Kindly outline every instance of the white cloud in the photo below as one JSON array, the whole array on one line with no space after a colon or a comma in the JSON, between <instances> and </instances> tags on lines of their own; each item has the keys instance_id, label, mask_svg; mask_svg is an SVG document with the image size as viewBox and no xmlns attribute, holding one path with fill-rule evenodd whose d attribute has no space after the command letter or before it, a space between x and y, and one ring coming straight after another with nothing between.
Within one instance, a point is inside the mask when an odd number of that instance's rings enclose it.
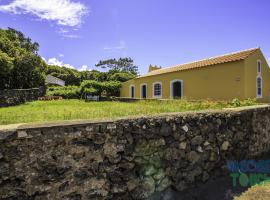
<instances>
[{"instance_id":1,"label":"white cloud","mask_svg":"<svg viewBox=\"0 0 270 200\"><path fill-rule=\"evenodd\" d=\"M83 65L79 70L80 71L87 71L88 66L87 65Z\"/></svg>"},{"instance_id":2,"label":"white cloud","mask_svg":"<svg viewBox=\"0 0 270 200\"><path fill-rule=\"evenodd\" d=\"M59 52L58 57L62 58L63 56L64 58L64 54L60 53Z\"/></svg>"},{"instance_id":3,"label":"white cloud","mask_svg":"<svg viewBox=\"0 0 270 200\"><path fill-rule=\"evenodd\" d=\"M80 25L82 22L82 17L88 13L88 10L86 6L79 2L75 2L71 0L14 0L8 4L4 5L0 5L0 11L7 12L15 14L31 14L43 20L55 21L58 25L75 27Z\"/></svg>"},{"instance_id":4,"label":"white cloud","mask_svg":"<svg viewBox=\"0 0 270 200\"><path fill-rule=\"evenodd\" d=\"M75 69L75 67L69 64L65 64L64 62L59 60L56 58L49 58L48 61L46 61L48 65L54 65L58 66L63 67L74 69Z\"/></svg>"},{"instance_id":5,"label":"white cloud","mask_svg":"<svg viewBox=\"0 0 270 200\"><path fill-rule=\"evenodd\" d=\"M107 46L102 49L106 50L122 50L126 48L126 44L125 41L121 40L119 43L119 45L110 47Z\"/></svg>"}]
</instances>

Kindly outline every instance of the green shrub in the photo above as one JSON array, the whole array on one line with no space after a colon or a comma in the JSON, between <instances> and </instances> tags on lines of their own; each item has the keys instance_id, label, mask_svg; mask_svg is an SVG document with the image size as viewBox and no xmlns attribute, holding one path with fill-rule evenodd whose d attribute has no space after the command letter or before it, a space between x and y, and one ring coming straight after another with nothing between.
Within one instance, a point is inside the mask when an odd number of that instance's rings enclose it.
<instances>
[{"instance_id":1,"label":"green shrub","mask_svg":"<svg viewBox=\"0 0 270 200\"><path fill-rule=\"evenodd\" d=\"M241 103L239 99L237 98L236 98L232 100L230 104L234 107L240 107L241 105Z\"/></svg>"},{"instance_id":2,"label":"green shrub","mask_svg":"<svg viewBox=\"0 0 270 200\"><path fill-rule=\"evenodd\" d=\"M95 81L90 80L92 81L86 80L88 81L83 81L81 85L80 91L83 96L85 96L88 94L102 96L119 96L120 94L121 83L116 81L101 82Z\"/></svg>"},{"instance_id":3,"label":"green shrub","mask_svg":"<svg viewBox=\"0 0 270 200\"><path fill-rule=\"evenodd\" d=\"M120 96L120 89L122 84L120 82L116 81L107 81L109 82L105 82L101 83L103 84L103 92L104 92L106 96Z\"/></svg>"},{"instance_id":4,"label":"green shrub","mask_svg":"<svg viewBox=\"0 0 270 200\"><path fill-rule=\"evenodd\" d=\"M115 73L109 77L110 82L111 81L114 81L125 82L136 77L134 74L130 73L122 72L118 72L120 73Z\"/></svg>"},{"instance_id":5,"label":"green shrub","mask_svg":"<svg viewBox=\"0 0 270 200\"><path fill-rule=\"evenodd\" d=\"M253 99L249 98L245 100L241 103L243 104L241 105L246 106L256 105L257 103L256 99Z\"/></svg>"},{"instance_id":6,"label":"green shrub","mask_svg":"<svg viewBox=\"0 0 270 200\"><path fill-rule=\"evenodd\" d=\"M249 98L242 101L241 101L237 98L233 99L230 103L230 105L234 106L232 107L248 106L259 104L256 102L256 99L253 99Z\"/></svg>"},{"instance_id":7,"label":"green shrub","mask_svg":"<svg viewBox=\"0 0 270 200\"><path fill-rule=\"evenodd\" d=\"M52 86L47 89L47 91L46 95L49 96L60 96L64 98L65 99L80 99L80 91L78 86Z\"/></svg>"},{"instance_id":8,"label":"green shrub","mask_svg":"<svg viewBox=\"0 0 270 200\"><path fill-rule=\"evenodd\" d=\"M103 86L102 86L101 82L96 81L92 80L85 80L87 81L83 81L81 84L80 88L81 94L85 95L87 87L88 89L91 88L96 90L96 95L100 95L101 94L103 90Z\"/></svg>"}]
</instances>

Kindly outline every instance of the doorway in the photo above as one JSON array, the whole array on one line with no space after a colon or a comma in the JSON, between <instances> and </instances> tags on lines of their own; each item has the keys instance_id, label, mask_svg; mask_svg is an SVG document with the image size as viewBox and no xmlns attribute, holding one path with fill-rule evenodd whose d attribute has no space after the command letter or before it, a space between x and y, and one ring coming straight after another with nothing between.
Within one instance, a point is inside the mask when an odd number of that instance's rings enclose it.
<instances>
[{"instance_id":1,"label":"doorway","mask_svg":"<svg viewBox=\"0 0 270 200\"><path fill-rule=\"evenodd\" d=\"M171 98L177 99L181 99L183 96L183 81L181 80L173 80L175 81L171 81Z\"/></svg>"},{"instance_id":2,"label":"doorway","mask_svg":"<svg viewBox=\"0 0 270 200\"><path fill-rule=\"evenodd\" d=\"M141 98L146 99L147 97L147 86L148 85L144 84L142 85L141 86Z\"/></svg>"}]
</instances>

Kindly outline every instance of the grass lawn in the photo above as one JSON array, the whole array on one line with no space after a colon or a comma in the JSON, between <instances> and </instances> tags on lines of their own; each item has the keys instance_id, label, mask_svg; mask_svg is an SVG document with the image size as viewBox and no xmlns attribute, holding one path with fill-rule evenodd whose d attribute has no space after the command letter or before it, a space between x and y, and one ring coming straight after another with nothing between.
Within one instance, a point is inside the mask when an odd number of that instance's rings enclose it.
<instances>
[{"instance_id":1,"label":"grass lawn","mask_svg":"<svg viewBox=\"0 0 270 200\"><path fill-rule=\"evenodd\" d=\"M233 102L213 102L209 101L189 102L185 100L165 101L140 101L131 103L117 102L86 102L79 100L60 100L58 101L41 101L29 102L22 105L4 108L0 108L0 124L4 125L6 124L23 123L63 120L84 119L112 119L125 116L144 115L149 115L170 112L178 112L199 110L208 109L219 109L229 107L253 105L256 103L251 100Z\"/></svg>"}]
</instances>

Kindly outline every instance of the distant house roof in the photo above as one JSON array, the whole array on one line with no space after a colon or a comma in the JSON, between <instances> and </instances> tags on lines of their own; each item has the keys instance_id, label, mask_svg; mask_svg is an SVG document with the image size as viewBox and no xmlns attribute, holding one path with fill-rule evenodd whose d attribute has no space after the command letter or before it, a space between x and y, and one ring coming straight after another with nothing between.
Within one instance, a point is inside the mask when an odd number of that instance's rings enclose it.
<instances>
[{"instance_id":1,"label":"distant house roof","mask_svg":"<svg viewBox=\"0 0 270 200\"><path fill-rule=\"evenodd\" d=\"M168 73L173 72L188 70L205 67L213 65L231 62L242 60L244 60L245 59L258 50L260 49L258 48L253 48L247 50L236 52L219 56L201 60L189 63L182 64L167 68L160 69L152 71L144 75L137 77L138 78L151 76Z\"/></svg>"},{"instance_id":2,"label":"distant house roof","mask_svg":"<svg viewBox=\"0 0 270 200\"><path fill-rule=\"evenodd\" d=\"M60 85L61 86L65 86L65 81L62 80L58 78L51 75L46 75L46 82L52 84Z\"/></svg>"}]
</instances>

